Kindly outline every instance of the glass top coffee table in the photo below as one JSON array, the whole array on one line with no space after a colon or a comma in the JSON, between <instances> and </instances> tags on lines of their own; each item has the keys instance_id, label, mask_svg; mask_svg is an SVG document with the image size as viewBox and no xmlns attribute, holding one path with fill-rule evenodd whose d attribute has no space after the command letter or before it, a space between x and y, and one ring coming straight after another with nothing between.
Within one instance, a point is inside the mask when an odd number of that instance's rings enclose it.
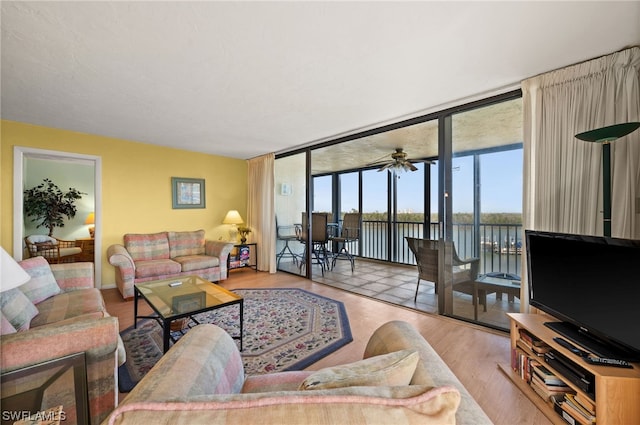
<instances>
[{"instance_id":1,"label":"glass top coffee table","mask_svg":"<svg viewBox=\"0 0 640 425\"><path fill-rule=\"evenodd\" d=\"M177 320L189 317L196 314L209 311L239 303L240 312L239 321L240 335L231 337L240 341L240 351L242 351L243 319L243 298L236 294L218 285L205 280L197 276L182 276L173 278L134 284L134 327L137 327L137 318L151 318L157 320L163 329L163 351L166 352L169 348L169 343L171 331L171 323ZM138 300L141 296L157 315L151 316L138 316Z\"/></svg>"}]
</instances>

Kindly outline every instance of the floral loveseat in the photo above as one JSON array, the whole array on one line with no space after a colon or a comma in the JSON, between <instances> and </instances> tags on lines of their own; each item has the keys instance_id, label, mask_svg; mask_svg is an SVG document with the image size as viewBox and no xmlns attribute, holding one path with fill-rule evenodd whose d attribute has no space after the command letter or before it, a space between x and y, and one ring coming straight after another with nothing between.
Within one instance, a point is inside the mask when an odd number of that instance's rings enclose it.
<instances>
[{"instance_id":1,"label":"floral loveseat","mask_svg":"<svg viewBox=\"0 0 640 425\"><path fill-rule=\"evenodd\" d=\"M98 424L116 407L118 398L117 367L125 362L125 352L119 334L118 320L107 313L101 293L94 285L94 264L88 262L57 264L50 265L43 257L34 257L20 262L21 267L31 276L31 280L19 287L0 293L2 327L0 340L1 350L1 373L6 373L73 354L85 352L90 418L92 424ZM66 392L51 390L42 395L49 400L54 400L63 406L66 414L73 415L75 399ZM41 386L42 378L30 376L23 384L25 388L30 388L32 381ZM9 414L10 406L3 404L3 414Z\"/></svg>"},{"instance_id":2,"label":"floral loveseat","mask_svg":"<svg viewBox=\"0 0 640 425\"><path fill-rule=\"evenodd\" d=\"M395 424L491 424L491 421L425 339L408 322L394 321L385 324L373 333L364 352L365 360L318 371L283 372L263 375L245 376L241 357L235 343L227 333L215 325L207 324L194 327L172 347L125 398L104 424L287 424Z\"/></svg>"},{"instance_id":3,"label":"floral loveseat","mask_svg":"<svg viewBox=\"0 0 640 425\"><path fill-rule=\"evenodd\" d=\"M111 245L107 251L108 260L115 268L116 285L125 299L134 297L134 283L169 278L182 275L197 275L206 280L216 282L227 278L227 258L234 245L230 242L205 240L205 230L175 232L171 231L148 234L124 234L124 244Z\"/></svg>"}]
</instances>

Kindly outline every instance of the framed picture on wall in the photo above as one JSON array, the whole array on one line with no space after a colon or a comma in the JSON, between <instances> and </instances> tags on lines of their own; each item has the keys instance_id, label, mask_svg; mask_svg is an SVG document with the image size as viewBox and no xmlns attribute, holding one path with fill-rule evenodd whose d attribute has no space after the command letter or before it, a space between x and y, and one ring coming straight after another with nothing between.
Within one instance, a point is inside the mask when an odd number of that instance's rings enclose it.
<instances>
[{"instance_id":1,"label":"framed picture on wall","mask_svg":"<svg viewBox=\"0 0 640 425\"><path fill-rule=\"evenodd\" d=\"M175 209L198 208L205 208L205 179L172 177L172 208Z\"/></svg>"}]
</instances>

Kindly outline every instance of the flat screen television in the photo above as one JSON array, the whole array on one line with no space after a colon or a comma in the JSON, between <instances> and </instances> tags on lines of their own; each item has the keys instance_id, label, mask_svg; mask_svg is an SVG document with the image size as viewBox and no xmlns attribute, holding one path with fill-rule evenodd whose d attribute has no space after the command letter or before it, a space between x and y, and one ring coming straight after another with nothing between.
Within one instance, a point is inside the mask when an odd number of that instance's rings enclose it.
<instances>
[{"instance_id":1,"label":"flat screen television","mask_svg":"<svg viewBox=\"0 0 640 425\"><path fill-rule=\"evenodd\" d=\"M525 230L530 304L562 321L545 323L549 327L599 357L615 358L630 361L640 361L640 240L636 240Z\"/></svg>"}]
</instances>

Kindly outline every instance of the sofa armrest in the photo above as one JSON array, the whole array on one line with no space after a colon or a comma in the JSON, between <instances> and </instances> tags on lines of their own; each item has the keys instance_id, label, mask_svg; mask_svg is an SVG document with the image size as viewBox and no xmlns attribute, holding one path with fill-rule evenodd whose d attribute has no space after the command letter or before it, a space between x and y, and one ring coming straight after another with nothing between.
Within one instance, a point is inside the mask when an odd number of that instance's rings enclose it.
<instances>
[{"instance_id":1,"label":"sofa armrest","mask_svg":"<svg viewBox=\"0 0 640 425\"><path fill-rule=\"evenodd\" d=\"M116 364L117 360L118 322L115 316L71 322L67 324L56 326L43 326L25 331L1 336L0 341L2 346L1 355L2 373L7 372L80 352L85 352L89 401L90 424L95 425L101 423L116 406L118 398Z\"/></svg>"},{"instance_id":2,"label":"sofa armrest","mask_svg":"<svg viewBox=\"0 0 640 425\"><path fill-rule=\"evenodd\" d=\"M228 276L228 263L227 261L230 253L234 246L234 244L229 242L222 241L206 240L205 243L205 255L213 256L219 258L220 276L220 280L225 280Z\"/></svg>"},{"instance_id":3,"label":"sofa armrest","mask_svg":"<svg viewBox=\"0 0 640 425\"><path fill-rule=\"evenodd\" d=\"M76 263L71 263L51 264L50 266L57 283L63 292L68 292L76 290L92 288L95 286L94 281L94 264L90 262L78 262Z\"/></svg>"},{"instance_id":4,"label":"sofa armrest","mask_svg":"<svg viewBox=\"0 0 640 425\"><path fill-rule=\"evenodd\" d=\"M456 415L457 423L491 424L492 422L451 370L433 348L411 324L403 321L390 321L378 328L371 336L365 349L363 359L378 355L406 349L415 349L419 354L420 358L411 383L413 385L452 386L460 390L461 402Z\"/></svg>"},{"instance_id":5,"label":"sofa armrest","mask_svg":"<svg viewBox=\"0 0 640 425\"><path fill-rule=\"evenodd\" d=\"M80 321L70 321L69 323L57 326L44 326L1 336L2 350L1 355L3 372L14 370L80 352L85 352L88 359L100 358L113 353L115 366L115 355L117 350L119 330L117 317L108 316L98 319L93 318Z\"/></svg>"},{"instance_id":6,"label":"sofa armrest","mask_svg":"<svg viewBox=\"0 0 640 425\"><path fill-rule=\"evenodd\" d=\"M235 394L240 393L245 379L242 359L235 342L226 331L212 324L203 324L193 328L176 343L154 366L134 388L125 399L126 403L162 401L173 399L183 399L191 397L218 394Z\"/></svg>"},{"instance_id":7,"label":"sofa armrest","mask_svg":"<svg viewBox=\"0 0 640 425\"><path fill-rule=\"evenodd\" d=\"M124 298L130 298L134 296L135 265L132 257L123 245L117 244L113 244L107 250L107 256L109 263L115 267L115 272L116 284Z\"/></svg>"},{"instance_id":8,"label":"sofa armrest","mask_svg":"<svg viewBox=\"0 0 640 425\"><path fill-rule=\"evenodd\" d=\"M221 263L226 262L227 258L234 246L234 244L230 242L223 241L205 240L205 255L211 256L219 258Z\"/></svg>"}]
</instances>

